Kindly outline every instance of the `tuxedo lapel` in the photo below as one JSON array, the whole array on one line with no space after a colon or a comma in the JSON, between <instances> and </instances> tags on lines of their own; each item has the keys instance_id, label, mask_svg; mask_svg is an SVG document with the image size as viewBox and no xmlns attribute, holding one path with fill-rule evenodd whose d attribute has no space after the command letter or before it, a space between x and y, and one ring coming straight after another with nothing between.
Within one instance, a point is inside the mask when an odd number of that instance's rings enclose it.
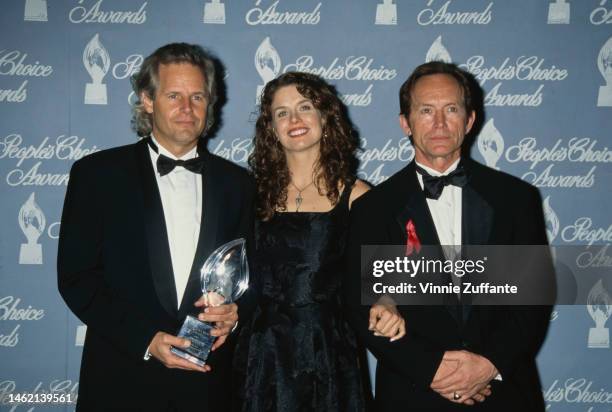
<instances>
[{"instance_id":1,"label":"tuxedo lapel","mask_svg":"<svg viewBox=\"0 0 612 412\"><path fill-rule=\"evenodd\" d=\"M485 245L489 243L492 227L494 213L493 209L480 193L486 189L480 183L480 177L477 171L470 167L472 161L466 160L465 165L468 174L468 184L462 189L462 246L468 246L463 248L463 253L469 253L469 246L478 245ZM471 303L472 295L463 295L462 303L463 315L463 319L467 320L471 312ZM466 275L462 281L469 281L469 275ZM463 258L471 258L468 256L463 256Z\"/></svg>"},{"instance_id":2,"label":"tuxedo lapel","mask_svg":"<svg viewBox=\"0 0 612 412\"><path fill-rule=\"evenodd\" d=\"M144 210L143 210L149 261L153 281L157 295L162 306L173 317L177 317L177 302L176 289L168 241L167 232L161 199L147 144L143 140L137 145L138 161L143 198Z\"/></svg>"},{"instance_id":3,"label":"tuxedo lapel","mask_svg":"<svg viewBox=\"0 0 612 412\"><path fill-rule=\"evenodd\" d=\"M198 242L190 274L182 302L179 311L181 317L197 311L193 304L202 294L200 278L200 270L205 261L215 248L220 221L219 217L223 190L222 179L215 175L214 160L208 151L203 150L199 155L205 157L204 168L202 175L202 194L203 192L201 221Z\"/></svg>"},{"instance_id":4,"label":"tuxedo lapel","mask_svg":"<svg viewBox=\"0 0 612 412\"><path fill-rule=\"evenodd\" d=\"M488 203L480 194L477 186L468 181L468 184L462 189L462 245L480 245L487 244L491 233L493 218L493 209ZM476 180L476 177L470 176L470 180Z\"/></svg>"},{"instance_id":5,"label":"tuxedo lapel","mask_svg":"<svg viewBox=\"0 0 612 412\"><path fill-rule=\"evenodd\" d=\"M412 219L418 237L422 245L440 245L440 243L431 214L427 205L425 195L418 182L416 175L416 170L413 161L405 170L404 186L397 192L405 198L408 199L406 204L396 216L396 220L400 227L404 244L407 240L406 224Z\"/></svg>"},{"instance_id":6,"label":"tuxedo lapel","mask_svg":"<svg viewBox=\"0 0 612 412\"><path fill-rule=\"evenodd\" d=\"M395 218L403 234L403 242L407 241L406 225L409 220L413 221L417 235L422 245L430 247L427 258L443 259L444 255L440 245L441 245L431 213L427 204L426 198L417 178L414 160L405 170L404 187L405 193L401 190L397 191L408 199L406 205ZM461 324L461 319L458 310L458 301L456 296L453 294L444 297L444 305L457 324ZM439 279L441 284L447 284L452 281L449 275L447 278ZM440 248L434 252L430 246L437 246Z\"/></svg>"}]
</instances>

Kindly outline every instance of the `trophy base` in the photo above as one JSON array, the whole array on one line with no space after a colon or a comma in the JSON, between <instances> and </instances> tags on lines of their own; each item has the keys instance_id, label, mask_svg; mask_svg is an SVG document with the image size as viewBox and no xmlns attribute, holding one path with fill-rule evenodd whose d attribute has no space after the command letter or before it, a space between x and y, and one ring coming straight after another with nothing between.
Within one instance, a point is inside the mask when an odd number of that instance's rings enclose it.
<instances>
[{"instance_id":1,"label":"trophy base","mask_svg":"<svg viewBox=\"0 0 612 412\"><path fill-rule=\"evenodd\" d=\"M210 24L225 24L225 8L223 3L206 3L205 5L203 19L203 23Z\"/></svg>"},{"instance_id":2,"label":"trophy base","mask_svg":"<svg viewBox=\"0 0 612 412\"><path fill-rule=\"evenodd\" d=\"M191 362L200 366L204 366L209 355L212 346L216 338L210 335L210 330L213 329L213 325L207 322L203 322L188 314L177 336L183 338L189 339L191 343L190 347L184 348L171 347L171 352L176 355Z\"/></svg>"},{"instance_id":3,"label":"trophy base","mask_svg":"<svg viewBox=\"0 0 612 412\"><path fill-rule=\"evenodd\" d=\"M19 257L19 264L43 264L42 257L42 245L38 244L29 244L21 244L20 252Z\"/></svg>"},{"instance_id":4,"label":"trophy base","mask_svg":"<svg viewBox=\"0 0 612 412\"><path fill-rule=\"evenodd\" d=\"M88 83L86 84L85 93L84 104L88 104L107 105L107 89L105 84Z\"/></svg>"},{"instance_id":5,"label":"trophy base","mask_svg":"<svg viewBox=\"0 0 612 412\"><path fill-rule=\"evenodd\" d=\"M24 21L48 21L47 10L47 4L46 0L26 0L25 4L24 17Z\"/></svg>"},{"instance_id":6,"label":"trophy base","mask_svg":"<svg viewBox=\"0 0 612 412\"><path fill-rule=\"evenodd\" d=\"M24 15L24 21L31 21L42 22L46 22L49 20L48 19L46 14L41 14L39 15Z\"/></svg>"},{"instance_id":7,"label":"trophy base","mask_svg":"<svg viewBox=\"0 0 612 412\"><path fill-rule=\"evenodd\" d=\"M375 25L397 25L397 11L396 4L378 4L377 7L376 12Z\"/></svg>"},{"instance_id":8,"label":"trophy base","mask_svg":"<svg viewBox=\"0 0 612 412\"><path fill-rule=\"evenodd\" d=\"M560 4L551 3L549 6L548 20L547 23L550 24L570 24L570 3Z\"/></svg>"},{"instance_id":9,"label":"trophy base","mask_svg":"<svg viewBox=\"0 0 612 412\"><path fill-rule=\"evenodd\" d=\"M607 328L590 328L589 332L588 341L588 348L610 348L610 344L609 329Z\"/></svg>"},{"instance_id":10,"label":"trophy base","mask_svg":"<svg viewBox=\"0 0 612 412\"><path fill-rule=\"evenodd\" d=\"M608 106L612 106L612 86L607 85L605 86L600 86L599 90L597 106L601 107L603 106L607 107Z\"/></svg>"}]
</instances>

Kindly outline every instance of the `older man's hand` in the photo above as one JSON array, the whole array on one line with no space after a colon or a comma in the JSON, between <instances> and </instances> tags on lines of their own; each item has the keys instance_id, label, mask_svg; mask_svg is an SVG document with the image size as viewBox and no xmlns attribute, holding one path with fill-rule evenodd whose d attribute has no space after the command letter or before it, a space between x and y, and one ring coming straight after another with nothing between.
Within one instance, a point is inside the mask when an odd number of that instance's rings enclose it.
<instances>
[{"instance_id":1,"label":"older man's hand","mask_svg":"<svg viewBox=\"0 0 612 412\"><path fill-rule=\"evenodd\" d=\"M488 396L490 393L488 386L489 382L499 373L494 365L487 359L481 356L468 351L447 351L430 386L433 390L437 392L442 396L455 403L460 403L473 404L475 399L479 401L484 401L483 397L478 395Z\"/></svg>"},{"instance_id":2,"label":"older man's hand","mask_svg":"<svg viewBox=\"0 0 612 412\"><path fill-rule=\"evenodd\" d=\"M168 368L172 368L203 372L209 372L211 369L209 365L199 366L184 359L176 355L170 351L172 346L185 349L190 346L190 341L187 339L174 336L161 331L156 333L149 346L148 352L165 366Z\"/></svg>"},{"instance_id":3,"label":"older man's hand","mask_svg":"<svg viewBox=\"0 0 612 412\"><path fill-rule=\"evenodd\" d=\"M195 304L196 307L202 308L202 312L198 315L198 319L202 321L214 323L215 327L211 331L211 335L217 337L211 349L213 351L219 348L225 341L227 337L236 325L238 321L237 305L234 303L215 306L210 305L211 301L205 294Z\"/></svg>"}]
</instances>

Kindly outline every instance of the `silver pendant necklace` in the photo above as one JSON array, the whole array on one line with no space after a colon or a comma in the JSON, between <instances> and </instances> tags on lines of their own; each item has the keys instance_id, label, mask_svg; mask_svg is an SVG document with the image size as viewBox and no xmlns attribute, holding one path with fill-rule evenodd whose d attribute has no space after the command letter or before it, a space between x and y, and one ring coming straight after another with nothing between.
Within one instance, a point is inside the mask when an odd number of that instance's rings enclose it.
<instances>
[{"instance_id":1,"label":"silver pendant necklace","mask_svg":"<svg viewBox=\"0 0 612 412\"><path fill-rule=\"evenodd\" d=\"M290 182L294 187L298 193L296 197L295 198L296 208L296 212L298 212L301 205L303 201L302 192L303 192L315 182L313 181L312 181L301 189L292 181Z\"/></svg>"}]
</instances>

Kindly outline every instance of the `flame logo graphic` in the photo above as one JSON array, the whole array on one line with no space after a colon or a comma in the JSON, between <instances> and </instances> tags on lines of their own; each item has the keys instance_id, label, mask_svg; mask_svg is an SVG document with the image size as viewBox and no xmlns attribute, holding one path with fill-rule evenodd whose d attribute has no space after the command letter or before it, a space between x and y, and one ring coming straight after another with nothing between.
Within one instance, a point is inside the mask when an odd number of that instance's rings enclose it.
<instances>
[{"instance_id":1,"label":"flame logo graphic","mask_svg":"<svg viewBox=\"0 0 612 412\"><path fill-rule=\"evenodd\" d=\"M543 202L543 208L545 219L546 227L546 231L548 240L551 244L558 234L560 225L559 220L557 215L550 205L550 196L547 196Z\"/></svg>"},{"instance_id":2,"label":"flame logo graphic","mask_svg":"<svg viewBox=\"0 0 612 412\"><path fill-rule=\"evenodd\" d=\"M108 52L99 40L99 35L97 32L94 37L89 41L84 50L83 55L83 63L87 71L95 84L100 84L108 71L110 66L110 57Z\"/></svg>"},{"instance_id":3,"label":"flame logo graphic","mask_svg":"<svg viewBox=\"0 0 612 412\"><path fill-rule=\"evenodd\" d=\"M605 289L603 285L603 281L601 278L591 289L587 298L587 303L589 312L591 316L598 311L600 311L605 314L607 319L612 313L612 299L608 293Z\"/></svg>"},{"instance_id":4,"label":"flame logo graphic","mask_svg":"<svg viewBox=\"0 0 612 412\"><path fill-rule=\"evenodd\" d=\"M29 244L35 244L45 228L46 224L45 216L41 209L35 201L35 194L34 191L20 209L18 219L20 227L27 239Z\"/></svg>"},{"instance_id":5,"label":"flame logo graphic","mask_svg":"<svg viewBox=\"0 0 612 412\"><path fill-rule=\"evenodd\" d=\"M484 125L478 137L477 142L478 148L487 165L488 166L497 170L500 169L496 165L504 151L504 140L501 134L494 124L494 119L492 118Z\"/></svg>"},{"instance_id":6,"label":"flame logo graphic","mask_svg":"<svg viewBox=\"0 0 612 412\"><path fill-rule=\"evenodd\" d=\"M602 279L599 280L590 291L587 297L587 311L595 323L596 327L591 330L590 334L596 334L595 336L589 335L589 348L609 348L609 333L605 326L605 324L612 314L612 299L604 287Z\"/></svg>"},{"instance_id":7,"label":"flame logo graphic","mask_svg":"<svg viewBox=\"0 0 612 412\"><path fill-rule=\"evenodd\" d=\"M599 53L597 60L597 65L600 72L606 81L607 85L612 86L612 36L607 41L602 47Z\"/></svg>"},{"instance_id":8,"label":"flame logo graphic","mask_svg":"<svg viewBox=\"0 0 612 412\"><path fill-rule=\"evenodd\" d=\"M256 104L259 104L261 95L266 84L277 76L281 69L281 60L278 53L272 44L269 37L266 37L256 50L254 60L255 67L259 75L263 79L263 84L257 86L256 99Z\"/></svg>"},{"instance_id":9,"label":"flame logo graphic","mask_svg":"<svg viewBox=\"0 0 612 412\"><path fill-rule=\"evenodd\" d=\"M425 62L438 61L446 62L447 63L451 63L452 61L450 54L446 48L442 43L442 37L440 34L432 44L428 51L426 55Z\"/></svg>"},{"instance_id":10,"label":"flame logo graphic","mask_svg":"<svg viewBox=\"0 0 612 412\"><path fill-rule=\"evenodd\" d=\"M258 47L255 54L255 68L265 84L274 79L279 74L281 67L281 60L277 51L271 43L270 38L266 37Z\"/></svg>"}]
</instances>

